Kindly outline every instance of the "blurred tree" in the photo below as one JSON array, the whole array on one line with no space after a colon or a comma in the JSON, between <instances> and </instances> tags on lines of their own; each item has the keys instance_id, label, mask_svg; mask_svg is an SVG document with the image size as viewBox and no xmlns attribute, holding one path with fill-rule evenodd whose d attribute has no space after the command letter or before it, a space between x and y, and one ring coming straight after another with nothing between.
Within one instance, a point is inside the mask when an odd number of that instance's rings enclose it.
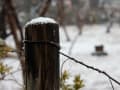
<instances>
[{"instance_id":1,"label":"blurred tree","mask_svg":"<svg viewBox=\"0 0 120 90\"><path fill-rule=\"evenodd\" d=\"M9 24L11 31L12 35L13 34L16 44L16 46L20 48L21 46L20 45L22 41L20 40L23 40L23 33L21 25L17 16L16 11L13 5L12 0L4 0L4 6L3 6L7 19L7 23ZM18 30L20 34L20 38L19 40L17 33L17 29Z\"/></svg>"},{"instance_id":2,"label":"blurred tree","mask_svg":"<svg viewBox=\"0 0 120 90\"><path fill-rule=\"evenodd\" d=\"M64 4L64 0L58 0L57 4L58 10L57 19L60 24L63 28L65 33L65 35L67 39L67 41L70 41L70 38L68 34L65 26L67 26L65 24L65 20L66 16Z\"/></svg>"},{"instance_id":3,"label":"blurred tree","mask_svg":"<svg viewBox=\"0 0 120 90\"><path fill-rule=\"evenodd\" d=\"M90 8L93 9L98 8L99 4L99 0L90 0Z\"/></svg>"},{"instance_id":4,"label":"blurred tree","mask_svg":"<svg viewBox=\"0 0 120 90\"><path fill-rule=\"evenodd\" d=\"M45 15L47 12L51 4L51 1L53 0L45 0L43 4L43 7L39 9L40 11L39 12L39 16L45 16Z\"/></svg>"},{"instance_id":5,"label":"blurred tree","mask_svg":"<svg viewBox=\"0 0 120 90\"><path fill-rule=\"evenodd\" d=\"M5 17L5 13L3 9L3 7L1 7L0 14L0 38L5 39L6 39L6 37L10 34L7 34L6 30ZM3 5L2 4L2 6L3 6Z\"/></svg>"},{"instance_id":6,"label":"blurred tree","mask_svg":"<svg viewBox=\"0 0 120 90\"><path fill-rule=\"evenodd\" d=\"M23 77L25 74L24 75L25 72L25 67L24 63L25 65L24 59L22 47L23 43L22 44L23 38L23 33L22 28L20 24L19 20L17 16L15 8L14 8L12 0L4 0L3 7L3 9L5 13L6 18L6 22L8 23L10 31L11 31L11 35L12 34L16 45L16 49L18 56L20 60L21 65L23 72ZM18 34L19 32L20 36Z\"/></svg>"}]
</instances>

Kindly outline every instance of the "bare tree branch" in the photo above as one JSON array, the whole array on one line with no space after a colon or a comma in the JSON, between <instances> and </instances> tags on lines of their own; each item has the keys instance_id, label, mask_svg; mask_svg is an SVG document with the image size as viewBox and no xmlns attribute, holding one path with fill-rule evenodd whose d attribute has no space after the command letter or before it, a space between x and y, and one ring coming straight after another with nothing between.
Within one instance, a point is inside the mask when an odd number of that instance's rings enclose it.
<instances>
[{"instance_id":1,"label":"bare tree branch","mask_svg":"<svg viewBox=\"0 0 120 90\"><path fill-rule=\"evenodd\" d=\"M24 80L25 78L25 59L23 53L25 52L22 51L22 47L23 43L22 42L23 38L22 27L20 25L19 21L17 17L17 15L15 11L15 9L13 5L12 0L4 0L4 7L6 15L6 18L10 28L12 34L16 45L16 47L19 52L17 52L18 56L19 57L22 69ZM20 36L19 38L17 31L18 30L19 30Z\"/></svg>"},{"instance_id":2,"label":"bare tree branch","mask_svg":"<svg viewBox=\"0 0 120 90\"><path fill-rule=\"evenodd\" d=\"M63 28L65 35L67 39L67 41L70 41L70 38L67 32L65 25L65 17L64 4L64 0L58 0L57 3L58 8L58 12L57 15L58 13L57 17L58 21L61 25Z\"/></svg>"},{"instance_id":3,"label":"bare tree branch","mask_svg":"<svg viewBox=\"0 0 120 90\"><path fill-rule=\"evenodd\" d=\"M112 89L113 90L115 90L112 82L110 78L109 77L109 81L111 85Z\"/></svg>"},{"instance_id":4,"label":"bare tree branch","mask_svg":"<svg viewBox=\"0 0 120 90\"><path fill-rule=\"evenodd\" d=\"M0 38L6 39L10 34L7 34L6 29L5 16L4 6L2 2L0 13Z\"/></svg>"},{"instance_id":5,"label":"bare tree branch","mask_svg":"<svg viewBox=\"0 0 120 90\"><path fill-rule=\"evenodd\" d=\"M3 79L3 81L13 81L19 85L19 86L23 87L25 86L21 84L15 79Z\"/></svg>"},{"instance_id":6,"label":"bare tree branch","mask_svg":"<svg viewBox=\"0 0 120 90\"><path fill-rule=\"evenodd\" d=\"M51 4L52 0L45 0L43 7L41 8L39 12L40 12L39 15L40 16L45 16L45 15L47 12Z\"/></svg>"},{"instance_id":7,"label":"bare tree branch","mask_svg":"<svg viewBox=\"0 0 120 90\"><path fill-rule=\"evenodd\" d=\"M7 17L7 20L9 24L11 31L11 32L13 35L14 39L16 43L17 48L20 49L21 49L21 45L20 45L22 40L23 40L22 26L21 28L19 21L17 17L17 15L13 6L12 1L13 0L4 0L4 7L5 13ZM21 41L17 34L17 28L19 30L21 38Z\"/></svg>"},{"instance_id":8,"label":"bare tree branch","mask_svg":"<svg viewBox=\"0 0 120 90\"><path fill-rule=\"evenodd\" d=\"M22 42L23 38L23 33L22 28L20 24L19 20L14 7L12 3L12 0L5 0L6 8L8 10L9 10L7 14L10 14L12 15L15 23L14 24L16 25L16 29L17 27L20 33L21 39ZM9 12L10 12L11 13L9 13Z\"/></svg>"}]
</instances>

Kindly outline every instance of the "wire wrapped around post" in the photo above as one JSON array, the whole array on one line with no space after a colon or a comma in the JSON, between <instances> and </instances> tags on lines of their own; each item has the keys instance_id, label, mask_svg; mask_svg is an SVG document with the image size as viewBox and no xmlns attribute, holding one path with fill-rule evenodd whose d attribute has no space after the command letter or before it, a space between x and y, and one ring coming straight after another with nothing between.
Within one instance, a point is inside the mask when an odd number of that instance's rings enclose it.
<instances>
[{"instance_id":1,"label":"wire wrapped around post","mask_svg":"<svg viewBox=\"0 0 120 90\"><path fill-rule=\"evenodd\" d=\"M25 42L24 40L25 45L25 49L26 65L26 90L59 90L59 25L57 23L49 22L49 19L47 23L46 21L40 19L40 22L38 19L38 21L34 23L30 23L25 26ZM47 20L46 18L43 19Z\"/></svg>"}]
</instances>

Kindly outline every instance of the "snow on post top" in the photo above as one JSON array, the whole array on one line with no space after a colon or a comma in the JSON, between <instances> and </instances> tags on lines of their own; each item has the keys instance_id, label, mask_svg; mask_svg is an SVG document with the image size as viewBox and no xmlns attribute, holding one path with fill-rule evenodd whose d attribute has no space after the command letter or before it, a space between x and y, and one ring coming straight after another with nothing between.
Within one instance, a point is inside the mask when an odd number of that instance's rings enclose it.
<instances>
[{"instance_id":1,"label":"snow on post top","mask_svg":"<svg viewBox=\"0 0 120 90\"><path fill-rule=\"evenodd\" d=\"M46 17L40 17L33 19L26 24L25 27L29 26L29 25L42 24L52 23L56 23L56 21L54 19Z\"/></svg>"}]
</instances>

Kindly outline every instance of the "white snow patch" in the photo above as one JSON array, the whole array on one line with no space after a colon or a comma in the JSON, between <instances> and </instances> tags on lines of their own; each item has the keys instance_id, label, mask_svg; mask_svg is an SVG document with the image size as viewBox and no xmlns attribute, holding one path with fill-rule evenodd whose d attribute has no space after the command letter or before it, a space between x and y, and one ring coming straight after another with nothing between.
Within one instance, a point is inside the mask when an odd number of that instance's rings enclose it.
<instances>
[{"instance_id":1,"label":"white snow patch","mask_svg":"<svg viewBox=\"0 0 120 90\"><path fill-rule=\"evenodd\" d=\"M43 24L51 23L55 23L57 22L53 19L48 17L39 17L34 19L33 19L26 24L25 27L27 27L29 25L36 24L40 24L38 23Z\"/></svg>"}]
</instances>

